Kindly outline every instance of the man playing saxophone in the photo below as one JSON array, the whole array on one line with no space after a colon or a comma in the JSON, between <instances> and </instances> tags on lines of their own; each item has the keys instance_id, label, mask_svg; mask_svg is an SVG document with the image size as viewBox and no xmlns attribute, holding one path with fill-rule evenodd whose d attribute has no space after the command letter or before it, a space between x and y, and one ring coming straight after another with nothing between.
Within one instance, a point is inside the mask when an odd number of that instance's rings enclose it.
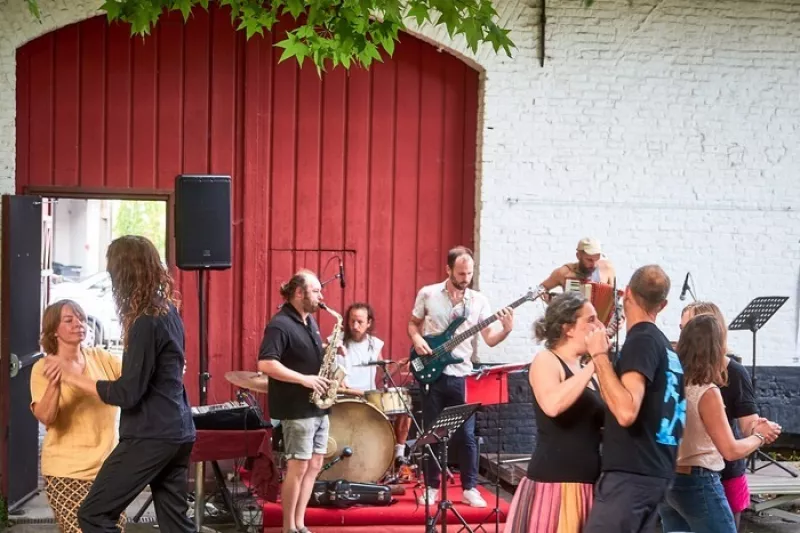
<instances>
[{"instance_id":1,"label":"man playing saxophone","mask_svg":"<svg viewBox=\"0 0 800 533\"><path fill-rule=\"evenodd\" d=\"M329 428L328 410L312 403L311 396L324 397L332 381L319 374L324 362L324 351L318 325L312 315L319 309L323 299L320 282L315 274L308 270L300 270L279 289L285 302L267 325L259 353L258 370L270 378L268 400L270 417L281 421L287 470L281 489L281 501L284 533L306 533L304 515L316 477L322 466L327 447Z\"/></svg>"}]
</instances>

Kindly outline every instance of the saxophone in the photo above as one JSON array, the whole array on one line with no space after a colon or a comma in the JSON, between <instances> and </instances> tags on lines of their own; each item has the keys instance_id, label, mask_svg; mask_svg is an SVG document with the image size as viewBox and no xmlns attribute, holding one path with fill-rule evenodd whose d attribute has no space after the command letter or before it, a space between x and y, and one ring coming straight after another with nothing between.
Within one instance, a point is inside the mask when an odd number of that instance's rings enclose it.
<instances>
[{"instance_id":1,"label":"saxophone","mask_svg":"<svg viewBox=\"0 0 800 533\"><path fill-rule=\"evenodd\" d=\"M330 384L324 395L313 391L310 396L310 401L316 405L319 409L326 409L331 407L336 401L338 390L341 386L346 373L336 362L336 354L343 332L343 317L322 303L319 303L320 307L329 313L337 320L329 339L329 343L325 352L320 370L318 376L330 380Z\"/></svg>"}]
</instances>

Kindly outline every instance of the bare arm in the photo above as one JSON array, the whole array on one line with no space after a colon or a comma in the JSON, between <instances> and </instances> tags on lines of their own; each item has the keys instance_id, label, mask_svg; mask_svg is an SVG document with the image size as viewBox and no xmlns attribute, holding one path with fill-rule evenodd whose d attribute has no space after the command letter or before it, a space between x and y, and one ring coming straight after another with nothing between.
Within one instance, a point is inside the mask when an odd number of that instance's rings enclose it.
<instances>
[{"instance_id":1,"label":"bare arm","mask_svg":"<svg viewBox=\"0 0 800 533\"><path fill-rule=\"evenodd\" d=\"M502 326L501 330L494 329L490 327L485 328L480 332L484 340L489 347L493 347L503 341L509 335L513 328L513 310L510 308L504 308L497 313L498 318Z\"/></svg>"},{"instance_id":2,"label":"bare arm","mask_svg":"<svg viewBox=\"0 0 800 533\"><path fill-rule=\"evenodd\" d=\"M590 363L573 376L565 379L562 368L556 359L548 352L543 351L537 354L530 366L529 375L529 382L537 402L545 414L550 417L555 417L562 413L575 403L587 386L594 372L594 364Z\"/></svg>"},{"instance_id":3,"label":"bare arm","mask_svg":"<svg viewBox=\"0 0 800 533\"><path fill-rule=\"evenodd\" d=\"M733 461L746 457L761 446L762 440L754 434L739 440L735 438L725 415L725 409L721 394L718 388L714 387L708 390L700 399L698 407L701 420L714 445L726 461Z\"/></svg>"},{"instance_id":4,"label":"bare arm","mask_svg":"<svg viewBox=\"0 0 800 533\"><path fill-rule=\"evenodd\" d=\"M760 418L758 414L753 414L736 419L739 429L743 435L749 436L754 432L756 425L759 421Z\"/></svg>"},{"instance_id":5,"label":"bare arm","mask_svg":"<svg viewBox=\"0 0 800 533\"><path fill-rule=\"evenodd\" d=\"M424 339L422 335L422 327L424 320L412 315L409 321L408 328L408 335L412 342L415 350L418 354L423 355L431 354L432 352L426 341Z\"/></svg>"},{"instance_id":6,"label":"bare arm","mask_svg":"<svg viewBox=\"0 0 800 533\"><path fill-rule=\"evenodd\" d=\"M606 403L608 408L622 427L630 427L638 417L646 387L646 380L645 376L636 371L627 372L618 378L608 357L607 353L592 355L600 385L601 394Z\"/></svg>"},{"instance_id":7,"label":"bare arm","mask_svg":"<svg viewBox=\"0 0 800 533\"><path fill-rule=\"evenodd\" d=\"M540 285L543 288L547 291L559 286L563 285L565 275L563 271L564 267L563 266L553 270L549 277L544 280Z\"/></svg>"},{"instance_id":8,"label":"bare arm","mask_svg":"<svg viewBox=\"0 0 800 533\"><path fill-rule=\"evenodd\" d=\"M324 393L330 383L330 380L316 375L307 375L301 374L288 368L278 361L273 359L264 359L258 361L258 371L266 375L270 378L280 381L302 385L319 393Z\"/></svg>"},{"instance_id":9,"label":"bare arm","mask_svg":"<svg viewBox=\"0 0 800 533\"><path fill-rule=\"evenodd\" d=\"M100 396L97 390L97 386L98 380L96 380L87 376L73 372L64 372L64 381L77 388L87 395L97 398L106 403ZM124 404L123 407L128 407L133 405Z\"/></svg>"},{"instance_id":10,"label":"bare arm","mask_svg":"<svg viewBox=\"0 0 800 533\"><path fill-rule=\"evenodd\" d=\"M59 408L60 386L60 379L50 380L41 399L33 404L32 409L33 414L37 420L47 427L51 425L55 422Z\"/></svg>"}]
</instances>

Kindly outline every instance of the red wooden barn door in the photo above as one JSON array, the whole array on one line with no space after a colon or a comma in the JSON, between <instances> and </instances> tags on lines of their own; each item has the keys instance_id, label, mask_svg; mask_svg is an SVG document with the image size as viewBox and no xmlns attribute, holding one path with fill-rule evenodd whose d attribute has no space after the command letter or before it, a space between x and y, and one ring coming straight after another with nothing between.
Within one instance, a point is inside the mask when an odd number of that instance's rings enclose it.
<instances>
[{"instance_id":1,"label":"red wooden barn door","mask_svg":"<svg viewBox=\"0 0 800 533\"><path fill-rule=\"evenodd\" d=\"M57 30L28 43L17 51L17 191L68 187L115 196L133 193L171 192L175 176L182 173L230 174L233 178L234 268L209 275L209 402L228 400L231 390L222 375L230 369L253 369L264 326L279 302L278 287L296 268L305 267L320 271L323 281L338 272L338 256L344 261L348 286L343 291L336 280L324 289L329 305L341 312L355 300L368 301L376 308L377 334L387 342L386 355L399 359L407 353L406 325L418 287L443 279L446 250L456 244L473 245L478 74L459 60L405 34L394 55L366 71L336 69L320 78L310 65L300 70L294 62L277 63L281 50L273 47L273 35L247 40L232 28L227 10L212 6L209 11L196 10L187 25L176 15L163 19L149 39L130 38L127 25L111 25L101 16ZM178 272L187 334L188 376L197 373L197 280L194 272ZM197 379L186 379L192 398L197 398ZM321 315L322 334L327 335L333 322Z\"/></svg>"}]
</instances>

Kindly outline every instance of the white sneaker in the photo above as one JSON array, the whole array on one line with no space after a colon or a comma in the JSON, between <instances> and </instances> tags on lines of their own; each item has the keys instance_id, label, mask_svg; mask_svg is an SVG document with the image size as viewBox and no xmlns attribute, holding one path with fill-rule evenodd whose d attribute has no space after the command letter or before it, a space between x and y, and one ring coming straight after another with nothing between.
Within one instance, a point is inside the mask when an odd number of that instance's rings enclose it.
<instances>
[{"instance_id":1,"label":"white sneaker","mask_svg":"<svg viewBox=\"0 0 800 533\"><path fill-rule=\"evenodd\" d=\"M428 505L435 505L438 499L438 489L428 488L422 495L418 497L418 502L421 506L426 504L426 496L428 501Z\"/></svg>"},{"instance_id":2,"label":"white sneaker","mask_svg":"<svg viewBox=\"0 0 800 533\"><path fill-rule=\"evenodd\" d=\"M462 503L466 504L472 507L481 508L487 507L487 503L480 494L476 487L468 490L464 490L462 494Z\"/></svg>"}]
</instances>

